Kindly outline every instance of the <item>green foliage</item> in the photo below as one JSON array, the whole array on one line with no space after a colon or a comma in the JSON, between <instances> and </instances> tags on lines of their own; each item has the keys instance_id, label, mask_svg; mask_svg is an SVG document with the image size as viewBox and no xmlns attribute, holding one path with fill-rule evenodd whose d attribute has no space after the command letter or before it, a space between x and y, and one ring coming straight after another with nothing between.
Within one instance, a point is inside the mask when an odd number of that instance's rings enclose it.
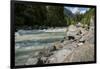
<instances>
[{"instance_id":1,"label":"green foliage","mask_svg":"<svg viewBox=\"0 0 100 69\"><path fill-rule=\"evenodd\" d=\"M86 23L89 27L90 23L90 20L93 15L94 17L94 13L95 9L94 8L90 8L89 11L88 11L84 14L82 14L78 13L72 16L66 15L64 13L64 6L55 6L47 5L49 6L44 5L30 4L22 4L16 3L15 6L15 10L14 8L15 12L14 10L15 16L15 23L17 27L30 26L34 27L35 26L39 26L37 27L41 26L45 26L54 27L58 26L59 27L64 26L68 25L67 26L72 24L74 25L78 23L79 22L83 24L85 27Z\"/></svg>"},{"instance_id":2,"label":"green foliage","mask_svg":"<svg viewBox=\"0 0 100 69\"><path fill-rule=\"evenodd\" d=\"M63 6L49 6L48 8L47 15L48 13L47 20L47 21L50 25L51 26L66 26L65 22L64 21L64 15L63 8L64 10Z\"/></svg>"},{"instance_id":3,"label":"green foliage","mask_svg":"<svg viewBox=\"0 0 100 69\"><path fill-rule=\"evenodd\" d=\"M90 8L85 14L82 14L78 13L74 15L76 16L73 17L65 16L65 18L67 25L69 25L73 24L74 25L78 23L78 22L82 23L85 28L85 25L89 26L90 24L90 20L92 16L93 18L95 9L94 8Z\"/></svg>"},{"instance_id":4,"label":"green foliage","mask_svg":"<svg viewBox=\"0 0 100 69\"><path fill-rule=\"evenodd\" d=\"M94 10L94 8L90 8L89 11L88 11L85 13L83 18L81 20L81 24L82 22L84 26L87 25L89 26L90 24L90 20L94 15L95 8Z\"/></svg>"},{"instance_id":5,"label":"green foliage","mask_svg":"<svg viewBox=\"0 0 100 69\"><path fill-rule=\"evenodd\" d=\"M66 26L66 24L64 18L64 13L63 12L64 6L49 6L43 5L29 4L31 5L27 4L29 5L25 4L16 4L15 7L15 18L16 26L22 26L20 27L27 25L28 26L32 26L32 27L36 26L40 27L38 26L51 26L49 27L54 26L52 27L59 26Z\"/></svg>"}]
</instances>

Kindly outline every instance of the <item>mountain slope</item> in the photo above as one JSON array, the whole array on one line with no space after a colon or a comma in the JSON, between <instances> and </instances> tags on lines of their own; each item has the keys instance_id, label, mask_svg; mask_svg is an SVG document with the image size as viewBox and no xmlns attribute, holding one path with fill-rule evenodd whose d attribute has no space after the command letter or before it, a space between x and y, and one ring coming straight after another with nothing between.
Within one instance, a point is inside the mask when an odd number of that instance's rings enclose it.
<instances>
[{"instance_id":1,"label":"mountain slope","mask_svg":"<svg viewBox=\"0 0 100 69\"><path fill-rule=\"evenodd\" d=\"M66 8L64 8L64 12L65 16L72 17L76 16L71 12L71 11Z\"/></svg>"}]
</instances>

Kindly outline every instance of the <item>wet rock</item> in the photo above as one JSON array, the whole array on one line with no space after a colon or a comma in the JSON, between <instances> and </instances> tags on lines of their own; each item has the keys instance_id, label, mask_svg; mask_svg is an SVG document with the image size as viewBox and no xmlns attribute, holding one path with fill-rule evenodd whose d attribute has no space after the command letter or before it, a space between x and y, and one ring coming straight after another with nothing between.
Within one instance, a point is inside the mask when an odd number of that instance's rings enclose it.
<instances>
[{"instance_id":1,"label":"wet rock","mask_svg":"<svg viewBox=\"0 0 100 69\"><path fill-rule=\"evenodd\" d=\"M15 32L15 36L19 36L21 35L17 32Z\"/></svg>"},{"instance_id":2,"label":"wet rock","mask_svg":"<svg viewBox=\"0 0 100 69\"><path fill-rule=\"evenodd\" d=\"M39 54L38 50L37 52L34 53L34 56L38 56Z\"/></svg>"}]
</instances>

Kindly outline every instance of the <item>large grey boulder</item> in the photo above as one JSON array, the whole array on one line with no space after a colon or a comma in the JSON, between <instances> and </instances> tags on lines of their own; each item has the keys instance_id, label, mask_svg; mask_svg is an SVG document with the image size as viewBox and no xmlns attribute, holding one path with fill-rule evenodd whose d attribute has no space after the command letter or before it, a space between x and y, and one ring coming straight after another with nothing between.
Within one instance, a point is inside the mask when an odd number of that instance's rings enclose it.
<instances>
[{"instance_id":1,"label":"large grey boulder","mask_svg":"<svg viewBox=\"0 0 100 69\"><path fill-rule=\"evenodd\" d=\"M85 43L87 44L84 44L81 46L75 49L73 53L72 53L70 57L69 62L80 62L90 61L94 61L94 48L93 44ZM68 62L67 60L64 62Z\"/></svg>"},{"instance_id":2,"label":"large grey boulder","mask_svg":"<svg viewBox=\"0 0 100 69\"><path fill-rule=\"evenodd\" d=\"M80 38L81 36L80 37L81 31L81 30L75 26L74 25L70 25L68 28L67 33L66 31L66 35L70 41L70 39L76 40Z\"/></svg>"},{"instance_id":3,"label":"large grey boulder","mask_svg":"<svg viewBox=\"0 0 100 69\"><path fill-rule=\"evenodd\" d=\"M73 50L67 49L62 49L56 52L52 55L49 57L48 58L46 62L47 64L54 63L63 63L66 58L72 51Z\"/></svg>"},{"instance_id":4,"label":"large grey boulder","mask_svg":"<svg viewBox=\"0 0 100 69\"><path fill-rule=\"evenodd\" d=\"M75 27L77 26L71 25L68 27L67 36L75 36L78 32L77 28Z\"/></svg>"},{"instance_id":5,"label":"large grey boulder","mask_svg":"<svg viewBox=\"0 0 100 69\"><path fill-rule=\"evenodd\" d=\"M83 35L79 40L81 42L85 41L86 42L92 43L93 45L94 41L94 33L89 31Z\"/></svg>"}]
</instances>

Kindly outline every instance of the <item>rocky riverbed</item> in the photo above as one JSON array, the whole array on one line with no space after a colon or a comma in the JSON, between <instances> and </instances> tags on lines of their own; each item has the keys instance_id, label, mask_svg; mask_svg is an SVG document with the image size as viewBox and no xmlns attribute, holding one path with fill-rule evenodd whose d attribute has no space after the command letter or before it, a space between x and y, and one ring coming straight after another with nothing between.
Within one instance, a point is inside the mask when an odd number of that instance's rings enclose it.
<instances>
[{"instance_id":1,"label":"rocky riverbed","mask_svg":"<svg viewBox=\"0 0 100 69\"><path fill-rule=\"evenodd\" d=\"M88 28L84 27L86 28L82 27L79 23L79 25L71 25L67 28L66 35L62 40L55 42L50 46L49 47L38 52L38 56L34 58L33 56L32 58L32 56L28 58L25 64L26 65L41 64L48 64L57 63L61 63L76 62L81 62L90 61L94 61L94 48L95 50L94 41L94 25L92 25Z\"/></svg>"},{"instance_id":2,"label":"rocky riverbed","mask_svg":"<svg viewBox=\"0 0 100 69\"><path fill-rule=\"evenodd\" d=\"M60 29L53 29L45 30L46 32L50 32L48 33L40 33L44 31L42 30L41 32L41 30L37 32L34 33L34 30L33 32L31 31L27 31L27 34L26 31L17 31L20 32L15 34L16 38L15 36L16 41L15 39L16 45L16 61L15 59L16 65L38 65L45 64L60 63L77 62L94 61L94 51L95 47L94 42L94 26L93 21L92 21L89 27L89 28L81 26L83 25L79 23L76 25L71 25L66 28ZM25 43L25 41L27 38L28 40ZM36 34L34 35L29 35L31 34ZM20 45L21 45L21 47L17 46ZM37 34L38 32L39 34L39 35ZM54 33L49 33L52 32ZM28 35L23 35L26 34ZM37 42L39 43L36 43Z\"/></svg>"}]
</instances>

